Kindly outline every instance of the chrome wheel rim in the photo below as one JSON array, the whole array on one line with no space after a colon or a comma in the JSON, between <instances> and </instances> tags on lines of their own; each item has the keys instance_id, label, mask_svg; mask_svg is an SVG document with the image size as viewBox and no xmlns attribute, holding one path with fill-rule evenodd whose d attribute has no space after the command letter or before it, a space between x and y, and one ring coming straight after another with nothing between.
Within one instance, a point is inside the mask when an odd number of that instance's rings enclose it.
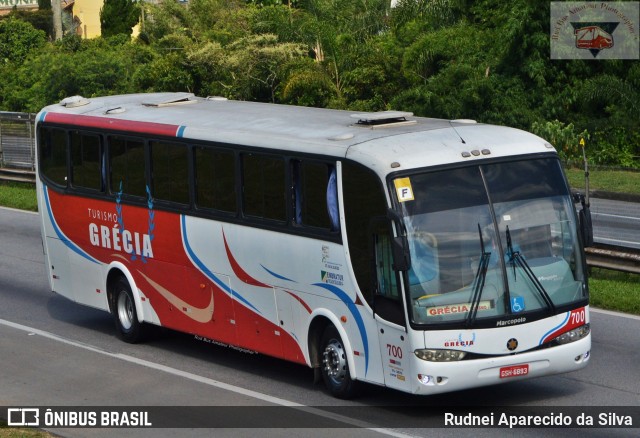
<instances>
[{"instance_id":1,"label":"chrome wheel rim","mask_svg":"<svg viewBox=\"0 0 640 438\"><path fill-rule=\"evenodd\" d=\"M117 305L118 317L121 325L124 330L128 331L132 328L134 319L134 306L132 301L129 296L126 292L123 291L119 293Z\"/></svg>"},{"instance_id":2,"label":"chrome wheel rim","mask_svg":"<svg viewBox=\"0 0 640 438\"><path fill-rule=\"evenodd\" d=\"M339 385L343 382L346 376L347 368L346 354L342 345L340 342L334 339L329 342L323 353L323 364L326 375L336 384Z\"/></svg>"}]
</instances>

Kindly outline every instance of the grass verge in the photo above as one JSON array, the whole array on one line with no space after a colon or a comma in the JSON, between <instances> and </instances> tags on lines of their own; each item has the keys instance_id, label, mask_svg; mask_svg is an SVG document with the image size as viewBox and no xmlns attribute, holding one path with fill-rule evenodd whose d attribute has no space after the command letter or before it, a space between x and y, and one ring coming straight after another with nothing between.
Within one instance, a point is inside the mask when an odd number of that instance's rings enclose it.
<instances>
[{"instance_id":1,"label":"grass verge","mask_svg":"<svg viewBox=\"0 0 640 438\"><path fill-rule=\"evenodd\" d=\"M590 190L598 190L610 192L626 193L631 194L640 195L640 172L616 170L599 170L590 170ZM584 190L585 186L584 170L576 168L566 168L565 171L570 187Z\"/></svg>"},{"instance_id":2,"label":"grass verge","mask_svg":"<svg viewBox=\"0 0 640 438\"><path fill-rule=\"evenodd\" d=\"M26 183L6 182L0 182L0 206L2 206L31 211L37 211L37 203L35 185Z\"/></svg>"},{"instance_id":3,"label":"grass verge","mask_svg":"<svg viewBox=\"0 0 640 438\"><path fill-rule=\"evenodd\" d=\"M54 436L44 431L38 429L32 428L21 428L9 427L6 421L0 419L0 438L50 438Z\"/></svg>"},{"instance_id":4,"label":"grass verge","mask_svg":"<svg viewBox=\"0 0 640 438\"><path fill-rule=\"evenodd\" d=\"M590 305L599 308L640 315L640 275L596 268L592 268L590 278Z\"/></svg>"}]
</instances>

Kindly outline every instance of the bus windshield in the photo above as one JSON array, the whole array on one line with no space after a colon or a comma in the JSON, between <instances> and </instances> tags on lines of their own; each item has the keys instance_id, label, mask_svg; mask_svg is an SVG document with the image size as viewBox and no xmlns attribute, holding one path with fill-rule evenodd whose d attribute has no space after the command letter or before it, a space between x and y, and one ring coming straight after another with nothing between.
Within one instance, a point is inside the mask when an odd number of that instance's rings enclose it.
<instances>
[{"instance_id":1,"label":"bus windshield","mask_svg":"<svg viewBox=\"0 0 640 438\"><path fill-rule=\"evenodd\" d=\"M468 327L482 320L538 314L555 314L557 309L586 299L587 291L577 236L576 217L559 161L553 157L520 161L492 163L409 175L394 179L395 188L410 187L412 196L397 199L406 227L412 266L405 277L410 300L410 318L414 324L423 325L459 323Z\"/></svg>"}]
</instances>

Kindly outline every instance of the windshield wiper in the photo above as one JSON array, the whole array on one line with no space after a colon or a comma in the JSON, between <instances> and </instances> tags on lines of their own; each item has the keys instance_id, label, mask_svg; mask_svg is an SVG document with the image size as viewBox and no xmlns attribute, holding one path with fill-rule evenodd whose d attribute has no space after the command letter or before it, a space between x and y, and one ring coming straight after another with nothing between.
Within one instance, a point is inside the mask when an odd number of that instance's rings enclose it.
<instances>
[{"instance_id":1,"label":"windshield wiper","mask_svg":"<svg viewBox=\"0 0 640 438\"><path fill-rule=\"evenodd\" d=\"M485 282L487 270L489 263L491 252L486 252L484 244L480 225L478 222L478 228L481 251L481 256L476 274L473 283L473 292L471 304L466 321L467 328L471 326L475 320Z\"/></svg>"},{"instance_id":2,"label":"windshield wiper","mask_svg":"<svg viewBox=\"0 0 640 438\"><path fill-rule=\"evenodd\" d=\"M554 304L549 295L533 272L531 268L519 251L514 251L513 249L510 231L508 225L506 228L506 235L509 257L513 267L514 275L514 279L515 281L516 264L521 268L529 279L534 285L536 290L540 295L547 306L554 315L557 312Z\"/></svg>"}]
</instances>

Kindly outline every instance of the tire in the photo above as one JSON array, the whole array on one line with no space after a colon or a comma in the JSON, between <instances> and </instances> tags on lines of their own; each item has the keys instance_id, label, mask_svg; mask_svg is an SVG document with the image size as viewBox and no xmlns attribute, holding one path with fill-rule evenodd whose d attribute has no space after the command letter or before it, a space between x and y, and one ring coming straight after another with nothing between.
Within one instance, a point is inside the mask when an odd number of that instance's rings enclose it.
<instances>
[{"instance_id":1,"label":"tire","mask_svg":"<svg viewBox=\"0 0 640 438\"><path fill-rule=\"evenodd\" d=\"M139 322L134 299L129 283L125 278L121 278L114 284L113 296L114 301L113 312L114 321L118 338L128 343L137 343L143 340L145 331L143 324Z\"/></svg>"},{"instance_id":2,"label":"tire","mask_svg":"<svg viewBox=\"0 0 640 438\"><path fill-rule=\"evenodd\" d=\"M322 377L329 392L335 397L342 399L349 399L355 396L358 391L358 382L354 381L350 376L347 358L347 354L340 336L336 328L332 324L324 330L321 342L321 357L322 361L321 368Z\"/></svg>"}]
</instances>

